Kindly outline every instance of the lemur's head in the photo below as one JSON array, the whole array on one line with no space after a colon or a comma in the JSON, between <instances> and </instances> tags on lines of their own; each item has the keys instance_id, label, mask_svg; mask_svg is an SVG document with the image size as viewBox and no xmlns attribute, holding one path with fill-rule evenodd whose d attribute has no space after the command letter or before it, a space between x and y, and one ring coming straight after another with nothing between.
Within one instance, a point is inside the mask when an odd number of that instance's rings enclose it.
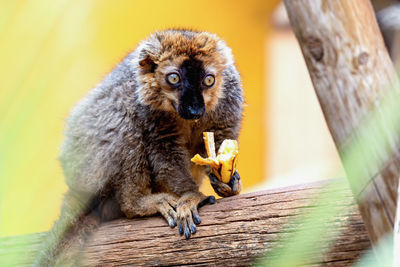
<instances>
[{"instance_id":1,"label":"lemur's head","mask_svg":"<svg viewBox=\"0 0 400 267\"><path fill-rule=\"evenodd\" d=\"M180 117L189 120L201 118L208 110L212 110L217 105L218 101L223 95L223 77L222 73L225 68L233 63L231 51L222 40L214 34L184 30L166 30L154 34L140 44L136 51L137 55L136 59L140 69L137 75L140 84L138 90L139 98L142 103L149 105L156 109L178 113Z\"/></svg>"}]
</instances>

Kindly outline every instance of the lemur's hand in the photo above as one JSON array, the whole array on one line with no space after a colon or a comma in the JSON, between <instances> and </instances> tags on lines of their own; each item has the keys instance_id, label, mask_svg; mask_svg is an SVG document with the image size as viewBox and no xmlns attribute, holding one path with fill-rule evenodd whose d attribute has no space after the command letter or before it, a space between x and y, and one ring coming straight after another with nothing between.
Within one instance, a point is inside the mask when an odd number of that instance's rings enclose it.
<instances>
[{"instance_id":1,"label":"lemur's hand","mask_svg":"<svg viewBox=\"0 0 400 267\"><path fill-rule=\"evenodd\" d=\"M178 219L179 232L182 236L183 233L187 239L188 238L197 231L196 225L201 223L200 217L198 213L198 208L199 208L207 204L215 204L215 196L205 196L199 192L194 192L192 193L187 193L182 196L178 201L176 210Z\"/></svg>"},{"instance_id":2,"label":"lemur's hand","mask_svg":"<svg viewBox=\"0 0 400 267\"><path fill-rule=\"evenodd\" d=\"M240 177L237 171L235 171L235 172L228 183L227 184L222 182L212 173L209 174L209 176L210 182L214 190L219 196L223 197L227 197L239 194L242 188Z\"/></svg>"},{"instance_id":3,"label":"lemur's hand","mask_svg":"<svg viewBox=\"0 0 400 267\"><path fill-rule=\"evenodd\" d=\"M175 197L171 195L167 194L158 194L154 196L157 198L156 204L155 204L158 211L165 219L168 223L171 228L174 228L177 224L177 215L175 210L176 208L178 199Z\"/></svg>"},{"instance_id":4,"label":"lemur's hand","mask_svg":"<svg viewBox=\"0 0 400 267\"><path fill-rule=\"evenodd\" d=\"M239 150L238 149L238 141L230 139L225 139L220 146L217 155L215 151L214 134L213 132L203 132L203 137L206 150L208 158L203 158L201 155L197 154L190 161L199 165L203 165L210 166L211 171L221 182L225 183L229 183L232 179L231 179L236 171Z\"/></svg>"}]
</instances>

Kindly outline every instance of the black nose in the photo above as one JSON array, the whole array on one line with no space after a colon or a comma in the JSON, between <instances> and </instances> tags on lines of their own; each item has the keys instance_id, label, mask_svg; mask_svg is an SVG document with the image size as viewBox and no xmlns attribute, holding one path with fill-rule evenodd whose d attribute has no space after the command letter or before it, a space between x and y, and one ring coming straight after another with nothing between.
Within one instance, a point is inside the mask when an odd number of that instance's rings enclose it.
<instances>
[{"instance_id":1,"label":"black nose","mask_svg":"<svg viewBox=\"0 0 400 267\"><path fill-rule=\"evenodd\" d=\"M189 120L193 120L201 118L204 115L205 111L205 107L203 106L198 107L194 106L189 106L183 107L185 106L180 106L179 111L179 115L183 118Z\"/></svg>"},{"instance_id":2,"label":"black nose","mask_svg":"<svg viewBox=\"0 0 400 267\"><path fill-rule=\"evenodd\" d=\"M181 93L179 104L178 112L181 117L188 120L193 120L201 118L205 112L205 105L201 90L196 87L192 87L188 86L190 87L185 87Z\"/></svg>"},{"instance_id":3,"label":"black nose","mask_svg":"<svg viewBox=\"0 0 400 267\"><path fill-rule=\"evenodd\" d=\"M205 111L205 107L204 106L200 107L195 107L189 106L187 109L187 119L198 119L202 117Z\"/></svg>"}]
</instances>

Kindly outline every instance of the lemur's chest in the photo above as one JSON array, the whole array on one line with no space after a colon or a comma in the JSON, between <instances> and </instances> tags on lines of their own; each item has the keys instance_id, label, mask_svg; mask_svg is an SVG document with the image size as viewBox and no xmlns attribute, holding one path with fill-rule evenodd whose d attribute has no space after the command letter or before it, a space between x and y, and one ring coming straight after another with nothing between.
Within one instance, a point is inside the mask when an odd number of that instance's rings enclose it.
<instances>
[{"instance_id":1,"label":"lemur's chest","mask_svg":"<svg viewBox=\"0 0 400 267\"><path fill-rule=\"evenodd\" d=\"M198 123L194 123L191 125L185 125L179 129L179 133L182 141L181 145L186 149L189 155L189 160L196 154L201 154L204 158L206 155L203 138L203 133L206 129L205 125ZM205 170L206 170L205 166L200 166L195 164L191 164L191 171L192 177L196 183L200 186L202 181L205 176Z\"/></svg>"},{"instance_id":2,"label":"lemur's chest","mask_svg":"<svg viewBox=\"0 0 400 267\"><path fill-rule=\"evenodd\" d=\"M183 125L181 125L178 130L179 130L180 136L182 141L182 145L186 148L192 158L197 153L203 154L205 150L204 148L203 133L206 129L205 125L204 124L193 122L194 123Z\"/></svg>"}]
</instances>

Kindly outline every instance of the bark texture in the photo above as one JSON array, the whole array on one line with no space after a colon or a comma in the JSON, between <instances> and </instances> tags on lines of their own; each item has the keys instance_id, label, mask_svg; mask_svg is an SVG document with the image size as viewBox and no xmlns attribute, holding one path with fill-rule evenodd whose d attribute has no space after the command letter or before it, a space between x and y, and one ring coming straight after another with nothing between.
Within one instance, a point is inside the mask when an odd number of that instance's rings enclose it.
<instances>
[{"instance_id":1,"label":"bark texture","mask_svg":"<svg viewBox=\"0 0 400 267\"><path fill-rule=\"evenodd\" d=\"M292 220L301 212L306 212L311 209L316 195L324 191L326 183L311 184L258 192L217 200L216 204L203 207L200 211L202 222L198 227L198 231L191 239L187 240L178 234L177 228L171 229L161 217L142 218L129 220L118 220L103 224L89 240L85 252L87 265L92 266L179 266L185 265L194 266L247 266L252 264L257 257L269 252L279 238L284 238L294 229L299 226ZM339 233L332 248L329 248L323 259L310 259L309 266L349 266L365 252L370 246L368 236L351 193L349 189L346 196L340 204L343 208L332 223L338 225ZM0 239L0 259L6 255L12 255L16 256L12 265L23 266L29 265L41 239L41 234L29 236L29 240L18 237ZM326 247L328 242L322 242ZM331 225L327 225L327 232Z\"/></svg>"}]
</instances>

